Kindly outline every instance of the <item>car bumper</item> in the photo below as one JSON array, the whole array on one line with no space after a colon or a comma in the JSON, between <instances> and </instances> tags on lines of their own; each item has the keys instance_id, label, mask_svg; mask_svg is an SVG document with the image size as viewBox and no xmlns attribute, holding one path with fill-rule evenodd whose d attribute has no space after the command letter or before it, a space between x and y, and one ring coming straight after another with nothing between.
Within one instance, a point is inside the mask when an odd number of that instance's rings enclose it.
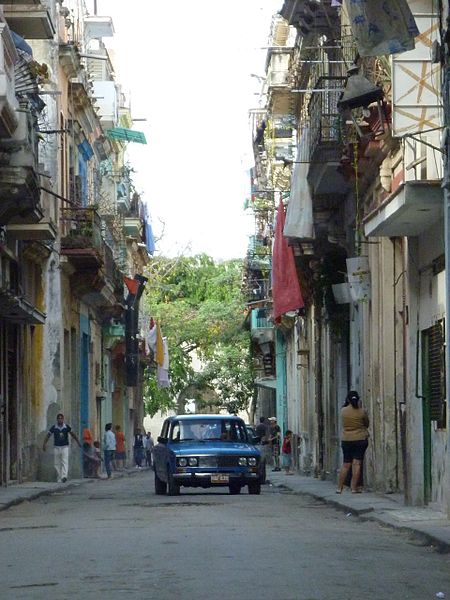
<instances>
[{"instance_id":1,"label":"car bumper","mask_svg":"<svg viewBox=\"0 0 450 600\"><path fill-rule=\"evenodd\" d=\"M187 487L208 487L227 486L231 484L237 485L235 484L246 485L252 482L256 482L260 480L260 474L255 472L235 473L200 472L198 473L175 473L173 476L174 480L180 485Z\"/></svg>"}]
</instances>

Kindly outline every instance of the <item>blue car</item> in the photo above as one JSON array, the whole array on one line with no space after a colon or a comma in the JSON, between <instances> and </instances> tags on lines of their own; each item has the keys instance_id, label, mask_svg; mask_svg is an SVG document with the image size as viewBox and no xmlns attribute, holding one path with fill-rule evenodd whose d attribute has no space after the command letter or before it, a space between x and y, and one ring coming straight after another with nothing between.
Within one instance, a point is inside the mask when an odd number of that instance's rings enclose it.
<instances>
[{"instance_id":1,"label":"blue car","mask_svg":"<svg viewBox=\"0 0 450 600\"><path fill-rule=\"evenodd\" d=\"M178 495L181 486L206 488L228 486L230 494L239 494L242 488L247 486L249 494L260 494L263 477L260 451L253 444L254 440L249 438L244 421L236 416L195 414L174 416L166 418L154 449L155 490L156 494Z\"/></svg>"}]
</instances>

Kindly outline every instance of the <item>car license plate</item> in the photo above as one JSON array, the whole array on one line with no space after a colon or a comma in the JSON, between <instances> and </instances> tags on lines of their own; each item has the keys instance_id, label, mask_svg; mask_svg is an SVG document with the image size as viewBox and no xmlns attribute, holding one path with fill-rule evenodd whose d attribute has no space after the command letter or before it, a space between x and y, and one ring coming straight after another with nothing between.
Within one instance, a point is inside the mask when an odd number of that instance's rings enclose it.
<instances>
[{"instance_id":1,"label":"car license plate","mask_svg":"<svg viewBox=\"0 0 450 600\"><path fill-rule=\"evenodd\" d=\"M229 481L229 476L225 474L214 474L216 475L211 475L211 483L221 484L224 483L228 483Z\"/></svg>"}]
</instances>

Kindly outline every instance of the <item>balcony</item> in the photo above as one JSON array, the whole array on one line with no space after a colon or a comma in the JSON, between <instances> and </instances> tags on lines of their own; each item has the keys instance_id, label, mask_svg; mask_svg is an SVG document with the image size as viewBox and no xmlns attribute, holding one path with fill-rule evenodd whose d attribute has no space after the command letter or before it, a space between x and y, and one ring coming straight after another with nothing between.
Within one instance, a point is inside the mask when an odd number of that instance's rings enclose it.
<instances>
[{"instance_id":1,"label":"balcony","mask_svg":"<svg viewBox=\"0 0 450 600\"><path fill-rule=\"evenodd\" d=\"M116 127L118 122L118 109L119 105L117 84L113 81L94 81L93 84L94 95L97 100L98 113L103 129L106 130Z\"/></svg>"},{"instance_id":2,"label":"balcony","mask_svg":"<svg viewBox=\"0 0 450 600\"><path fill-rule=\"evenodd\" d=\"M443 209L444 203L441 182L436 180L430 181L421 180L404 182L364 219L364 232L367 237L382 236L390 237L417 236L438 221L443 218Z\"/></svg>"},{"instance_id":3,"label":"balcony","mask_svg":"<svg viewBox=\"0 0 450 600\"><path fill-rule=\"evenodd\" d=\"M15 167L2 166L0 169L0 195L1 199L0 208L0 224L7 225L13 217L20 216L26 220L29 215L34 222L35 210L39 203L40 195L40 182L34 170L26 167Z\"/></svg>"},{"instance_id":4,"label":"balcony","mask_svg":"<svg viewBox=\"0 0 450 600\"><path fill-rule=\"evenodd\" d=\"M96 271L104 265L104 244L101 233L101 220L97 212L92 208L63 208L61 211L61 221L64 234L61 240L61 254L67 257L76 270L81 272L90 271Z\"/></svg>"},{"instance_id":5,"label":"balcony","mask_svg":"<svg viewBox=\"0 0 450 600\"><path fill-rule=\"evenodd\" d=\"M70 79L77 76L81 68L80 58L80 54L78 48L76 44L72 42L68 43L59 43L59 63L67 78Z\"/></svg>"},{"instance_id":6,"label":"balcony","mask_svg":"<svg viewBox=\"0 0 450 600\"><path fill-rule=\"evenodd\" d=\"M56 226L52 221L47 220L37 223L9 223L6 229L8 234L10 234L14 239L26 241L39 241L43 242L48 241L55 241L57 233Z\"/></svg>"},{"instance_id":7,"label":"balcony","mask_svg":"<svg viewBox=\"0 0 450 600\"><path fill-rule=\"evenodd\" d=\"M124 227L123 225L124 232L127 237L131 237L140 240L142 236L142 223L140 218L134 217L125 217L124 220Z\"/></svg>"},{"instance_id":8,"label":"balcony","mask_svg":"<svg viewBox=\"0 0 450 600\"><path fill-rule=\"evenodd\" d=\"M332 6L329 2L316 2L309 0L285 0L280 12L281 16L288 21L289 25L296 27L300 34L304 36L309 34L328 35L332 35L334 30L339 24L339 17L337 8Z\"/></svg>"},{"instance_id":9,"label":"balcony","mask_svg":"<svg viewBox=\"0 0 450 600\"><path fill-rule=\"evenodd\" d=\"M27 39L53 39L55 32L55 28L47 8L39 3L34 3L30 2L24 3L6 3L2 5L4 16L9 26L14 32Z\"/></svg>"},{"instance_id":10,"label":"balcony","mask_svg":"<svg viewBox=\"0 0 450 600\"><path fill-rule=\"evenodd\" d=\"M274 329L273 322L268 320L267 313L268 315L267 309L263 308L253 309L251 315L251 336L253 340L257 341L260 345L266 343L274 341Z\"/></svg>"},{"instance_id":11,"label":"balcony","mask_svg":"<svg viewBox=\"0 0 450 600\"><path fill-rule=\"evenodd\" d=\"M342 152L341 129L341 119L337 104L346 80L344 77L321 77L316 85L316 92L312 93L308 109L310 120L310 156L311 164L308 175L308 179L315 195L344 194L348 188L348 184L345 179L337 170L339 166Z\"/></svg>"},{"instance_id":12,"label":"balcony","mask_svg":"<svg viewBox=\"0 0 450 600\"><path fill-rule=\"evenodd\" d=\"M103 327L103 335L104 345L106 349L111 349L118 344L124 341L125 337L125 328L124 324L120 323L113 323Z\"/></svg>"}]
</instances>

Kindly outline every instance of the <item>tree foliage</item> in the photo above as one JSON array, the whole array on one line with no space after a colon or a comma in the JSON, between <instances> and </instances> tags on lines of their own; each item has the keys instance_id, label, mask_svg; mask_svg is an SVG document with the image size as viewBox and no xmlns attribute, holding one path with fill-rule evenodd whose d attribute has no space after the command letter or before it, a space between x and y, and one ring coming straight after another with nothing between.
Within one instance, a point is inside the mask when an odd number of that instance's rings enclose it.
<instances>
[{"instance_id":1,"label":"tree foliage","mask_svg":"<svg viewBox=\"0 0 450 600\"><path fill-rule=\"evenodd\" d=\"M147 373L144 391L147 412L152 415L158 411L173 408L183 411L186 399L196 398L198 410L211 410L224 408L232 412L247 408L253 394L253 381L249 348L250 344L249 334L243 327L245 316L245 300L241 294L242 261L216 262L205 254L192 257L181 257L174 259L159 257L153 259L148 273L149 281L146 289L145 302L146 312L160 323L163 334L168 340L170 359L170 373L171 386L167 389L158 389L154 370Z\"/></svg>"}]
</instances>

